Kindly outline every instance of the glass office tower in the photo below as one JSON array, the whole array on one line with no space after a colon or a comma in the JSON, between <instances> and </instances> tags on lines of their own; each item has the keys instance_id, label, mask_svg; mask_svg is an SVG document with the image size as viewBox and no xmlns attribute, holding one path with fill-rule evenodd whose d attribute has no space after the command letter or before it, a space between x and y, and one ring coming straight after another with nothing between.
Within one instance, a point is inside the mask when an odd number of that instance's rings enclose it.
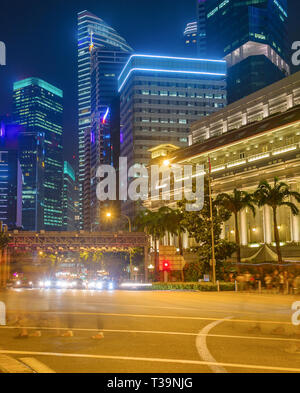
<instances>
[{"instance_id":1,"label":"glass office tower","mask_svg":"<svg viewBox=\"0 0 300 393\"><path fill-rule=\"evenodd\" d=\"M78 191L76 183L76 177L75 172L72 166L69 162L65 161L64 164L64 173L63 196L63 231L77 231L76 220L76 216L77 212L76 205L78 198Z\"/></svg>"},{"instance_id":2,"label":"glass office tower","mask_svg":"<svg viewBox=\"0 0 300 393\"><path fill-rule=\"evenodd\" d=\"M24 179L23 192L23 225L25 230L37 231L41 230L56 231L62 229L62 203L63 169L62 142L62 135L63 91L38 78L28 78L14 83L13 101L14 105L14 121L22 127L19 138L20 161Z\"/></svg>"},{"instance_id":3,"label":"glass office tower","mask_svg":"<svg viewBox=\"0 0 300 393\"><path fill-rule=\"evenodd\" d=\"M287 32L288 14L286 0L206 0L204 4L200 0L199 7L205 8L206 56L216 58L223 58L227 61L228 69L228 102L231 103L287 76L290 72L288 56L289 56Z\"/></svg>"},{"instance_id":4,"label":"glass office tower","mask_svg":"<svg viewBox=\"0 0 300 393\"><path fill-rule=\"evenodd\" d=\"M207 0L197 0L197 12L196 10L197 16L197 32L198 36L197 41L198 56L201 57L206 57L207 55L206 50L207 52L206 33L206 8L205 4Z\"/></svg>"},{"instance_id":5,"label":"glass office tower","mask_svg":"<svg viewBox=\"0 0 300 393\"><path fill-rule=\"evenodd\" d=\"M121 115L121 132L120 136L121 148L121 156L128 158L128 168L134 164L148 165L151 158L150 149L162 144L171 144L182 148L188 146L188 141L190 130L190 125L201 117L208 116L226 105L226 62L221 60L208 60L145 55L132 55L129 61L124 68L119 78L119 83ZM122 205L124 213L133 217L135 213L135 205L129 201Z\"/></svg>"},{"instance_id":6,"label":"glass office tower","mask_svg":"<svg viewBox=\"0 0 300 393\"><path fill-rule=\"evenodd\" d=\"M0 221L7 226L9 230L20 228L22 227L22 173L19 159L18 138L20 131L20 127L11 124L7 124L2 121L0 124Z\"/></svg>"},{"instance_id":7,"label":"glass office tower","mask_svg":"<svg viewBox=\"0 0 300 393\"><path fill-rule=\"evenodd\" d=\"M194 56L195 57L197 53L198 32L198 24L196 21L194 22L187 23L186 27L183 34L184 38L184 43L186 50L186 51L190 56Z\"/></svg>"},{"instance_id":8,"label":"glass office tower","mask_svg":"<svg viewBox=\"0 0 300 393\"><path fill-rule=\"evenodd\" d=\"M91 127L85 133L85 159L83 189L83 202L82 206L83 218L83 228L86 230L99 230L100 220L100 203L97 198L96 191L98 182L96 176L97 169L100 164L104 164L113 165L119 150L120 139L119 134L119 127L113 127L119 117L118 77L129 58L129 52L108 45L106 48L94 48L91 55Z\"/></svg>"},{"instance_id":9,"label":"glass office tower","mask_svg":"<svg viewBox=\"0 0 300 393\"><path fill-rule=\"evenodd\" d=\"M86 133L91 133L91 54L96 48L100 48L104 49L113 47L117 51L129 52L133 50L120 35L111 27L100 18L87 11L83 11L78 14L78 99L79 133L79 180L80 202L80 210L81 218L83 218L83 191L85 175L85 145Z\"/></svg>"}]
</instances>

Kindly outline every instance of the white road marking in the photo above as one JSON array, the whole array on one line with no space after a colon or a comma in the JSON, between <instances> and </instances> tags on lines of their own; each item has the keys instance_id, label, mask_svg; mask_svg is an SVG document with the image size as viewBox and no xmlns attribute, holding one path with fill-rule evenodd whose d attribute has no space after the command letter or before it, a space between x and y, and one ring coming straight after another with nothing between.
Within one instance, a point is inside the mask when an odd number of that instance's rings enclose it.
<instances>
[{"instance_id":1,"label":"white road marking","mask_svg":"<svg viewBox=\"0 0 300 393\"><path fill-rule=\"evenodd\" d=\"M52 315L63 315L86 316L103 316L135 318L144 318L165 319L188 320L216 321L228 322L227 318L202 317L188 316L174 316L164 315L142 314L135 314L103 313L79 312L50 311L22 311L22 314L41 315L41 314ZM243 319L231 319L230 322L241 323L259 323L264 324L287 325L292 325L292 322L282 321L259 320ZM18 313L18 311L11 311L7 314L14 314Z\"/></svg>"},{"instance_id":2,"label":"white road marking","mask_svg":"<svg viewBox=\"0 0 300 393\"><path fill-rule=\"evenodd\" d=\"M187 365L210 366L221 366L242 369L266 370L273 371L287 372L300 373L300 368L292 368L272 366L253 365L229 363L218 363L201 361L180 359L153 358L135 357L121 356L99 355L83 354L63 353L41 352L20 351L6 350L0 350L0 354L22 355L35 356L57 357L64 358L74 358L95 359L129 361L134 361L149 362L183 364Z\"/></svg>"},{"instance_id":3,"label":"white road marking","mask_svg":"<svg viewBox=\"0 0 300 393\"><path fill-rule=\"evenodd\" d=\"M4 373L32 373L32 370L26 366L22 363L13 358L10 357L3 354L1 355L0 356L0 370Z\"/></svg>"},{"instance_id":4,"label":"white road marking","mask_svg":"<svg viewBox=\"0 0 300 393\"><path fill-rule=\"evenodd\" d=\"M212 329L224 321L216 321L212 323L203 328L199 333L196 340L196 346L200 357L206 362L210 363L212 365L210 366L209 366L214 373L227 373L227 370L223 367L219 365L214 365L218 363L211 354L207 346L207 338L208 334Z\"/></svg>"},{"instance_id":5,"label":"white road marking","mask_svg":"<svg viewBox=\"0 0 300 393\"><path fill-rule=\"evenodd\" d=\"M226 314L226 311L223 310L225 309L220 310L214 309L208 309L201 307L174 307L152 306L143 305L129 304L119 304L113 303L89 302L89 305L96 305L99 307L111 306L124 307L142 308L144 309L148 308L149 309L158 309L179 310L195 310L199 312L204 312L221 313ZM250 314L257 315L258 313L262 313L265 311L247 311L233 310L229 310L227 313L242 314ZM282 309L275 310L274 313L282 311L286 311L286 308ZM78 302L80 303L75 303L78 305L86 305L86 303Z\"/></svg>"},{"instance_id":6,"label":"white road marking","mask_svg":"<svg viewBox=\"0 0 300 393\"><path fill-rule=\"evenodd\" d=\"M219 338L238 339L252 340L275 341L300 342L300 339L294 338L273 337L253 336L226 335L220 334L207 334L188 332L157 331L147 330L135 330L113 329L105 329L83 328L72 328L72 331L76 332L98 332L100 331L108 333L141 334L147 334L170 335L195 336L203 335L203 336ZM34 327L25 327L29 330L57 331L69 331L71 328L63 327ZM0 332L2 330L12 330L19 329L19 327L11 326L5 326L0 328Z\"/></svg>"},{"instance_id":7,"label":"white road marking","mask_svg":"<svg viewBox=\"0 0 300 393\"><path fill-rule=\"evenodd\" d=\"M20 358L19 360L23 363L28 366L34 371L38 373L44 374L48 374L55 373L55 371L54 371L47 366L41 362L34 358L27 357L25 358Z\"/></svg>"}]
</instances>

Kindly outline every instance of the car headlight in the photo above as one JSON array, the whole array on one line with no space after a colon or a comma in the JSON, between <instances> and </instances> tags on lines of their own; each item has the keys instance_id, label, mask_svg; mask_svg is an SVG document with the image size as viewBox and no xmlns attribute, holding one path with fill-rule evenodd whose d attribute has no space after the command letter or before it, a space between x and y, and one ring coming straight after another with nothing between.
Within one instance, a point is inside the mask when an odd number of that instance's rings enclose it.
<instances>
[{"instance_id":1,"label":"car headlight","mask_svg":"<svg viewBox=\"0 0 300 393\"><path fill-rule=\"evenodd\" d=\"M97 282L96 287L97 289L102 290L103 288L103 283L101 282Z\"/></svg>"},{"instance_id":2,"label":"car headlight","mask_svg":"<svg viewBox=\"0 0 300 393\"><path fill-rule=\"evenodd\" d=\"M113 290L114 288L114 284L113 283L109 283L108 288L110 289L108 290Z\"/></svg>"}]
</instances>

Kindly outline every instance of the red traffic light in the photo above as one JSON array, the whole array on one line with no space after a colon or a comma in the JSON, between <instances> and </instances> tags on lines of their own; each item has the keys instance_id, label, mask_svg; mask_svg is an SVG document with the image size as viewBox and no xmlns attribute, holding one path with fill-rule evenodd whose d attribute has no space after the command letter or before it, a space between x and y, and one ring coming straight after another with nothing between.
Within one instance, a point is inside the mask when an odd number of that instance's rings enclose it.
<instances>
[{"instance_id":1,"label":"red traffic light","mask_svg":"<svg viewBox=\"0 0 300 393\"><path fill-rule=\"evenodd\" d=\"M170 269L170 262L166 260L164 260L163 263L163 270L165 271L169 271Z\"/></svg>"}]
</instances>

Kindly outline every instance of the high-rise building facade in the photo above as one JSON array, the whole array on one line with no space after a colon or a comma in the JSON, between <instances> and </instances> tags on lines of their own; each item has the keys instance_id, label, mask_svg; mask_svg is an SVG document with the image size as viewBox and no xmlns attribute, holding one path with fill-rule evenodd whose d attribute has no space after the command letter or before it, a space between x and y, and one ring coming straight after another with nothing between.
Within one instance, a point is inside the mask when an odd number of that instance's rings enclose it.
<instances>
[{"instance_id":1,"label":"high-rise building facade","mask_svg":"<svg viewBox=\"0 0 300 393\"><path fill-rule=\"evenodd\" d=\"M179 147L184 147L188 145L189 128L192 123L201 117L210 115L226 105L226 62L222 61L156 56L132 55L124 68L119 78L119 85L121 109L121 157L127 157L129 166L136 164L147 165L151 157L150 149L161 144L172 144Z\"/></svg>"},{"instance_id":2,"label":"high-rise building facade","mask_svg":"<svg viewBox=\"0 0 300 393\"><path fill-rule=\"evenodd\" d=\"M228 71L227 87L228 91L228 102L231 103L287 76L290 72L288 56L289 54L287 32L288 13L286 0L208 0L198 3L202 16L205 9L205 17L200 23L200 12L198 24L205 22L206 56L214 58L223 58L227 61ZM203 51L199 49L199 55L203 55Z\"/></svg>"},{"instance_id":3,"label":"high-rise building facade","mask_svg":"<svg viewBox=\"0 0 300 393\"><path fill-rule=\"evenodd\" d=\"M195 57L197 53L198 33L198 24L196 20L195 22L193 22L187 23L186 27L183 34L184 38L184 42L186 50L186 51L190 56L194 56Z\"/></svg>"},{"instance_id":4,"label":"high-rise building facade","mask_svg":"<svg viewBox=\"0 0 300 393\"><path fill-rule=\"evenodd\" d=\"M196 12L197 16L197 42L198 56L201 57L206 57L207 55L206 31L206 9L205 4L207 0L197 0L196 3L197 8Z\"/></svg>"},{"instance_id":5,"label":"high-rise building facade","mask_svg":"<svg viewBox=\"0 0 300 393\"><path fill-rule=\"evenodd\" d=\"M113 120L119 119L118 81L118 77L122 69L128 60L130 54L126 51L108 45L106 48L97 48L92 51L91 56L91 127L85 131L85 160L83 190L83 228L86 230L94 230L99 229L100 221L100 203L97 198L96 191L98 181L96 177L97 169L100 164L114 165L114 157L119 150L120 139L118 128L114 127L115 122Z\"/></svg>"},{"instance_id":6,"label":"high-rise building facade","mask_svg":"<svg viewBox=\"0 0 300 393\"><path fill-rule=\"evenodd\" d=\"M300 192L300 71L230 105L214 114L191 125L191 145L185 149L177 150L164 158L174 165L179 164L203 165L206 174L210 173L213 197L225 192L231 194L236 189L252 193L256 190L260 181L267 181L273 186L276 177L289 185L292 191ZM249 246L255 250L252 255L256 254L263 243L273 246L275 241L273 215L271 206L257 207L255 218L249 208L242 210L238 216L241 246ZM300 243L300 215L292 215L288 206L280 206L277 210L277 219L280 241L290 247L295 246ZM222 237L229 241L235 241L235 232L236 228L233 217L223 225ZM163 203L154 200L147 204L148 208L157 208ZM291 252L289 262L296 261L299 254ZM300 204L292 197L291 201L300 208ZM253 259L250 252L245 258ZM265 260L270 263L270 258Z\"/></svg>"},{"instance_id":7,"label":"high-rise building facade","mask_svg":"<svg viewBox=\"0 0 300 393\"><path fill-rule=\"evenodd\" d=\"M87 11L83 11L78 14L78 104L79 128L79 180L80 202L80 214L83 219L84 180L85 182L85 146L86 134L92 134L91 128L92 124L91 93L91 53L97 48L105 49L112 48L116 51L124 52L128 52L132 51L131 47L126 43L125 39L120 36L117 32L100 18ZM107 76L108 80L113 77Z\"/></svg>"},{"instance_id":8,"label":"high-rise building facade","mask_svg":"<svg viewBox=\"0 0 300 393\"><path fill-rule=\"evenodd\" d=\"M62 196L63 174L62 135L63 91L39 78L28 78L14 83L13 103L14 107L14 121L22 127L19 138L20 161L24 179L22 196L23 202L23 225L25 230L46 230L51 231L62 230Z\"/></svg>"},{"instance_id":9,"label":"high-rise building facade","mask_svg":"<svg viewBox=\"0 0 300 393\"><path fill-rule=\"evenodd\" d=\"M0 127L0 221L8 227L8 229L16 229L22 227L22 173L19 159L18 140L18 136L20 131L20 127L1 122Z\"/></svg>"},{"instance_id":10,"label":"high-rise building facade","mask_svg":"<svg viewBox=\"0 0 300 393\"><path fill-rule=\"evenodd\" d=\"M78 192L78 188L76 182L76 174L73 168L69 162L65 161L64 164L64 172L63 195L63 231L74 231L78 230L76 223L77 210Z\"/></svg>"}]
</instances>

